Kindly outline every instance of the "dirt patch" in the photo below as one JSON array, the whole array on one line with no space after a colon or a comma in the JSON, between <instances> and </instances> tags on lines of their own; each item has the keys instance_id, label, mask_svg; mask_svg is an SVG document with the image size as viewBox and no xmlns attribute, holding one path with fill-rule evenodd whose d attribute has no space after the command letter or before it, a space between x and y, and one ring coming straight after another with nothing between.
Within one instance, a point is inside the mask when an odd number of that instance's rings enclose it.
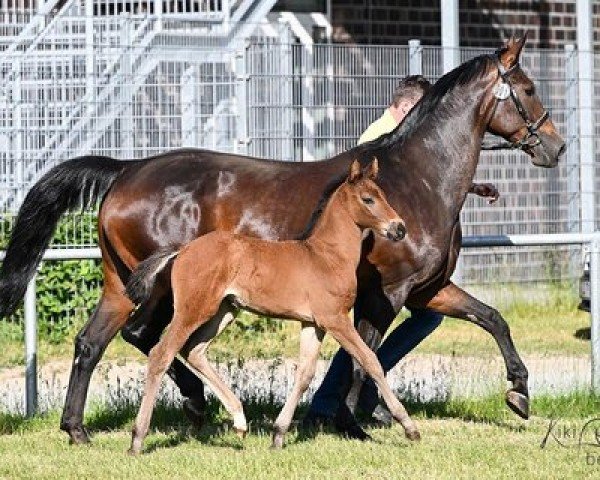
<instances>
[{"instance_id":1,"label":"dirt patch","mask_svg":"<svg viewBox=\"0 0 600 480\"><path fill-rule=\"evenodd\" d=\"M447 399L451 397L480 396L501 390L505 384L506 375L502 361L499 357L459 357L436 355L412 355L390 372L388 378L393 388L401 394L406 394L423 401ZM293 360L255 360L242 363L233 362L217 365L221 374L241 398L273 398L282 401L291 389L296 365ZM591 358L572 356L526 356L524 360L529 369L531 391L533 395L541 393L562 393L590 386ZM105 361L99 364L92 379L88 401L112 402L124 397L138 399L142 390L146 364L135 361L120 363ZM42 411L61 407L64 401L70 369L70 361L53 361L42 366L38 373L39 405ZM0 411L24 412L24 368L20 367L0 368ZM315 379L305 397L310 398L320 383L328 365L328 361L319 361ZM178 390L170 380L165 380L161 394L174 402L180 401Z\"/></svg>"}]
</instances>

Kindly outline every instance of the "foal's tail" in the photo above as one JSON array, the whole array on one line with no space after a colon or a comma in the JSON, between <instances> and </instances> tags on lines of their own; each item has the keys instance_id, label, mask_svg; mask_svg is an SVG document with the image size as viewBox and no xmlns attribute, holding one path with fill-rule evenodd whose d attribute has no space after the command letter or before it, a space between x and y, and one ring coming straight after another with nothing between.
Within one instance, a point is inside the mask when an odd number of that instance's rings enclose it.
<instances>
[{"instance_id":1,"label":"foal's tail","mask_svg":"<svg viewBox=\"0 0 600 480\"><path fill-rule=\"evenodd\" d=\"M160 250L143 261L139 263L132 273L125 287L125 293L135 305L139 305L147 301L151 296L157 277L172 261L178 255L179 251L172 248L168 248Z\"/></svg>"},{"instance_id":2,"label":"foal's tail","mask_svg":"<svg viewBox=\"0 0 600 480\"><path fill-rule=\"evenodd\" d=\"M0 271L0 318L13 313L24 294L28 283L32 278L62 214L78 207L84 208L92 205L104 195L116 178L125 168L139 162L125 162L106 157L94 156L87 156L73 159L57 165L45 174L29 191L19 211Z\"/></svg>"}]
</instances>

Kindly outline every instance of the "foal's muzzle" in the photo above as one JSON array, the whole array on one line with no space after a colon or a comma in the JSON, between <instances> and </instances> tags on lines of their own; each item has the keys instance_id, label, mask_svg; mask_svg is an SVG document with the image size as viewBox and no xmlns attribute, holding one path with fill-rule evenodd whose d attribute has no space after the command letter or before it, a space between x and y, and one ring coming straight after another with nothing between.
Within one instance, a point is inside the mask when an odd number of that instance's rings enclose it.
<instances>
[{"instance_id":1,"label":"foal's muzzle","mask_svg":"<svg viewBox=\"0 0 600 480\"><path fill-rule=\"evenodd\" d=\"M393 241L398 241L403 239L406 235L406 228L403 223L399 222L391 222L388 227L386 231L386 237Z\"/></svg>"}]
</instances>

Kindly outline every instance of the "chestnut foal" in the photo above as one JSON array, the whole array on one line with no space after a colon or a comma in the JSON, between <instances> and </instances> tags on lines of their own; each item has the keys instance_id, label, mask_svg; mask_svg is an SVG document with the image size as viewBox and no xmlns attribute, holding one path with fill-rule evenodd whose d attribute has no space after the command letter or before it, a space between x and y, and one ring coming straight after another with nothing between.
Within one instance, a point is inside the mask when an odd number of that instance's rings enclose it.
<instances>
[{"instance_id":1,"label":"chestnut foal","mask_svg":"<svg viewBox=\"0 0 600 480\"><path fill-rule=\"evenodd\" d=\"M298 403L313 378L321 344L325 331L329 332L358 362L375 381L392 415L404 428L406 436L413 441L419 438L418 430L386 382L382 368L373 352L360 337L348 315L356 296L356 270L360 259L363 230L369 229L394 241L402 240L406 231L402 221L388 203L379 187L372 181L377 177L378 167L376 158L363 171L357 160L352 163L348 177L331 193L315 224L309 237L304 240L272 242L225 232L212 232L193 241L179 251L161 251L142 262L134 272L127 286L127 294L138 305L162 289L172 287L174 302L174 315L168 330L150 352L145 391L133 429L130 453L139 454L147 432L155 400L162 377L179 351L218 397L234 419L234 428L241 436L247 432L247 426L241 402L219 377L206 359L206 350L210 343L233 319L233 308L245 308L267 315L301 321L300 358L293 389L275 422L272 447L280 449ZM169 266L174 257L169 279L159 273Z\"/></svg>"}]
</instances>

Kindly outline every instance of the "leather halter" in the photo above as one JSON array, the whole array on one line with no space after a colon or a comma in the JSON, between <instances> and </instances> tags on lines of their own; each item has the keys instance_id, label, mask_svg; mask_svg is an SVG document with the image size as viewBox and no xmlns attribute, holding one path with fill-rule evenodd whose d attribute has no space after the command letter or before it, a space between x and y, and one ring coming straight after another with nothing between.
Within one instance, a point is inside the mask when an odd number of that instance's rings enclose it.
<instances>
[{"instance_id":1,"label":"leather halter","mask_svg":"<svg viewBox=\"0 0 600 480\"><path fill-rule=\"evenodd\" d=\"M501 102L510 96L518 112L525 123L528 132L520 139L513 142L509 142L510 148L525 150L535 147L541 143L537 133L538 129L549 119L549 112L545 110L537 121L531 121L522 103L518 97L509 79L510 75L519 67L519 62L516 63L507 70L497 57L496 62L500 77L504 85L508 87L509 91L509 96L503 97L495 96Z\"/></svg>"}]
</instances>

